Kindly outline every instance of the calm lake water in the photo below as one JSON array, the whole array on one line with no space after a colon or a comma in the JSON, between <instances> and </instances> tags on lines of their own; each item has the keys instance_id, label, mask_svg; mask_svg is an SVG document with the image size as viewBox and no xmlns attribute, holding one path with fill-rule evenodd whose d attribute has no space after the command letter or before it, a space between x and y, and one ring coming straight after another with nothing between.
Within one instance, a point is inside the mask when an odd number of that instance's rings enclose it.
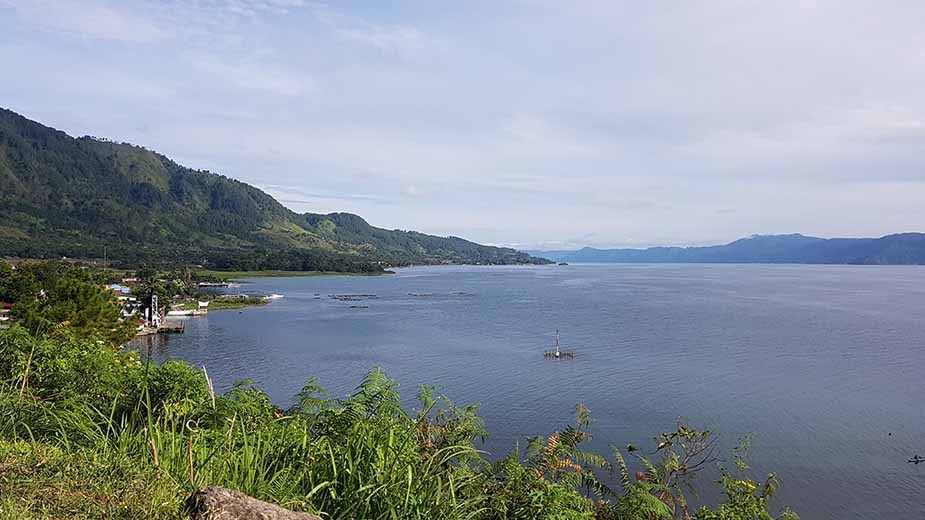
<instances>
[{"instance_id":1,"label":"calm lake water","mask_svg":"<svg viewBox=\"0 0 925 520\"><path fill-rule=\"evenodd\" d=\"M529 435L548 434L572 421L576 402L592 408L595 452L609 453L608 446L631 443L651 449L654 434L673 429L679 416L691 425L719 432L723 447L733 447L741 435L754 433L750 459L755 478L774 470L784 482L776 505L787 503L806 519L925 518L925 467L906 463L914 453L925 455L925 267L900 267L720 265L575 265L534 267L435 267L403 269L391 276L253 279L234 292L286 295L264 307L220 312L186 320L186 334L158 337L150 346L154 359L176 358L206 367L220 389L239 379L253 379L280 404L290 404L307 377L316 375L334 397L347 395L370 369L379 366L397 380L411 407L418 383L433 384L459 404L479 402L490 436L485 448L497 457L505 454ZM541 353L552 345L558 327L565 347L578 353L573 361L546 361ZM369 301L346 302L328 298L328 294L375 294Z\"/></svg>"}]
</instances>

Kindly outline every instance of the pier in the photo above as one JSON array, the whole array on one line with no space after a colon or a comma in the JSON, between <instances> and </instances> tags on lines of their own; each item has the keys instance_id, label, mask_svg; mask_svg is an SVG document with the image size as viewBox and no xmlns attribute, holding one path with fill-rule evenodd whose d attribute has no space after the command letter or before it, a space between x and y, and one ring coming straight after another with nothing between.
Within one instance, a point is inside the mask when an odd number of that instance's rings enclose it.
<instances>
[{"instance_id":1,"label":"pier","mask_svg":"<svg viewBox=\"0 0 925 520\"><path fill-rule=\"evenodd\" d=\"M184 323L179 321L164 321L157 329L157 333L184 333Z\"/></svg>"},{"instance_id":2,"label":"pier","mask_svg":"<svg viewBox=\"0 0 925 520\"><path fill-rule=\"evenodd\" d=\"M144 336L158 334L175 334L184 332L184 322L164 322L156 326L145 326L138 329L136 336Z\"/></svg>"}]
</instances>

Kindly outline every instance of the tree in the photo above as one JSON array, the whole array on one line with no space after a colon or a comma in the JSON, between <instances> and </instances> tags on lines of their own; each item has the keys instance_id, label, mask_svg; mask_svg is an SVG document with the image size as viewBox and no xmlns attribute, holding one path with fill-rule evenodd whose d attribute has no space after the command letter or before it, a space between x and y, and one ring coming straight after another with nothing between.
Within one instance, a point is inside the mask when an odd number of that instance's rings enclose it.
<instances>
[{"instance_id":1,"label":"tree","mask_svg":"<svg viewBox=\"0 0 925 520\"><path fill-rule=\"evenodd\" d=\"M159 312L164 314L169 310L170 302L170 297L165 282L158 278L156 271L150 270L142 270L137 273L140 280L134 291L135 295L145 307L150 308L152 303L153 296L157 296Z\"/></svg>"},{"instance_id":2,"label":"tree","mask_svg":"<svg viewBox=\"0 0 925 520\"><path fill-rule=\"evenodd\" d=\"M0 260L0 302L8 302L12 300L13 278L13 271L11 265L5 261Z\"/></svg>"},{"instance_id":3,"label":"tree","mask_svg":"<svg viewBox=\"0 0 925 520\"><path fill-rule=\"evenodd\" d=\"M59 262L46 262L20 266L9 279L12 289L11 294L14 304L13 313L19 324L36 336L48 334L59 335L73 333L77 335L101 339L111 343L122 343L134 336L134 324L123 320L119 303L112 292L94 283L89 272L71 267Z\"/></svg>"}]
</instances>

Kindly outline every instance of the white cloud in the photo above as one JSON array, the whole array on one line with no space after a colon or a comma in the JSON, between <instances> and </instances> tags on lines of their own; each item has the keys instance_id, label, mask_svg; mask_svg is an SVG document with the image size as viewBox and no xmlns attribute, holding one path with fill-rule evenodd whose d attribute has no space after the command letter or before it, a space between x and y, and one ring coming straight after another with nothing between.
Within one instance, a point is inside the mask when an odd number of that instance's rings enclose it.
<instances>
[{"instance_id":1,"label":"white cloud","mask_svg":"<svg viewBox=\"0 0 925 520\"><path fill-rule=\"evenodd\" d=\"M567 158L588 155L593 155L597 152L588 141L583 140L568 129L557 125L542 117L529 114L517 114L512 116L504 126L504 132L510 136L506 146L511 153L536 157L547 157L554 156Z\"/></svg>"},{"instance_id":2,"label":"white cloud","mask_svg":"<svg viewBox=\"0 0 925 520\"><path fill-rule=\"evenodd\" d=\"M231 84L242 89L249 90L263 91L272 94L291 97L311 93L314 83L310 76L283 68L254 63L240 62L232 64L219 61L209 56L195 56L190 61L194 67L217 82Z\"/></svg>"},{"instance_id":3,"label":"white cloud","mask_svg":"<svg viewBox=\"0 0 925 520\"><path fill-rule=\"evenodd\" d=\"M294 0L146 0L80 3L72 1L17 3L1 0L0 32L11 36L0 55L19 71L0 87L5 104L64 129L138 142L197 167L206 167L263 186L284 186L275 193L299 210L358 212L376 225L460 235L494 243L699 244L758 233L798 231L818 235L879 234L918 227L925 219L925 156L925 104L919 88L925 80L925 34L919 28L925 4L860 0L805 2L719 1L703 3L580 2L567 5L544 0L458 4L319 3ZM144 52L128 51L119 41L143 43ZM57 85L68 87L67 103L61 103Z\"/></svg>"},{"instance_id":4,"label":"white cloud","mask_svg":"<svg viewBox=\"0 0 925 520\"><path fill-rule=\"evenodd\" d=\"M5 4L13 8L19 16L27 22L46 31L69 33L97 39L137 43L148 43L167 38L170 33L149 19L146 13L137 13L129 12L105 5L88 2L78 2L71 0L26 0L24 1L9 1Z\"/></svg>"},{"instance_id":5,"label":"white cloud","mask_svg":"<svg viewBox=\"0 0 925 520\"><path fill-rule=\"evenodd\" d=\"M418 28L409 24L382 24L372 23L360 17L347 15L342 12L334 11L328 9L316 8L314 12L316 19L324 25L330 28L339 38L352 43L356 43L373 48L384 53L396 55L404 59L414 59L428 53L441 50L444 44L426 34Z\"/></svg>"},{"instance_id":6,"label":"white cloud","mask_svg":"<svg viewBox=\"0 0 925 520\"><path fill-rule=\"evenodd\" d=\"M413 27L403 26L388 27L368 25L364 28L346 29L340 30L341 35L348 39L368 44L383 50L405 52L417 49L423 45L424 39L422 33Z\"/></svg>"}]
</instances>

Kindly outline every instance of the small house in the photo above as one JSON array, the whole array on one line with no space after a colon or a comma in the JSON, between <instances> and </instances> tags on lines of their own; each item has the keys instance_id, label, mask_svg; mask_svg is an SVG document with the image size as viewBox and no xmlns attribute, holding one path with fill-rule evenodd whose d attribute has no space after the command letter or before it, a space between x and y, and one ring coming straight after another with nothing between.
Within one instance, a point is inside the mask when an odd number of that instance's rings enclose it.
<instances>
[{"instance_id":1,"label":"small house","mask_svg":"<svg viewBox=\"0 0 925 520\"><path fill-rule=\"evenodd\" d=\"M107 287L114 292L118 294L127 294L131 293L131 289L129 287L119 284L111 284L107 286Z\"/></svg>"}]
</instances>

